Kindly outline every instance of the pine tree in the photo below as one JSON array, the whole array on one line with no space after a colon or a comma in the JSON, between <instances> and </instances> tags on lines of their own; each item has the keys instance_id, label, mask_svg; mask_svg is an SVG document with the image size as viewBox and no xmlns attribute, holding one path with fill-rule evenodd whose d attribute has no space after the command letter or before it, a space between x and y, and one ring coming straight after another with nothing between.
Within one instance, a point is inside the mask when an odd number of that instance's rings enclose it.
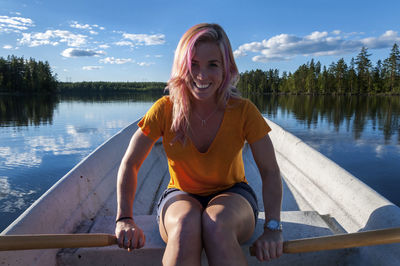
<instances>
[{"instance_id":1,"label":"pine tree","mask_svg":"<svg viewBox=\"0 0 400 266\"><path fill-rule=\"evenodd\" d=\"M379 93L383 91L383 75L384 71L381 60L378 60L376 65L373 70L372 76L373 90L374 93Z\"/></svg>"},{"instance_id":2,"label":"pine tree","mask_svg":"<svg viewBox=\"0 0 400 266\"><path fill-rule=\"evenodd\" d=\"M350 67L348 71L348 83L350 91L350 94L353 94L356 90L357 92L357 75L355 69L355 62L354 58L352 58L350 63Z\"/></svg>"},{"instance_id":3,"label":"pine tree","mask_svg":"<svg viewBox=\"0 0 400 266\"><path fill-rule=\"evenodd\" d=\"M368 92L371 90L371 79L370 74L372 65L370 59L368 58L372 55L368 53L367 48L363 46L360 52L356 58L355 62L357 66L359 90L359 93L363 93Z\"/></svg>"},{"instance_id":4,"label":"pine tree","mask_svg":"<svg viewBox=\"0 0 400 266\"><path fill-rule=\"evenodd\" d=\"M335 92L341 94L345 92L347 85L346 86L347 80L347 65L342 57L341 59L339 59L337 63L333 65L333 74L335 78Z\"/></svg>"},{"instance_id":5,"label":"pine tree","mask_svg":"<svg viewBox=\"0 0 400 266\"><path fill-rule=\"evenodd\" d=\"M395 43L392 48L390 53L389 58L388 58L384 60L385 69L386 69L388 73L387 78L389 82L389 88L390 92L393 92L395 88L400 86L399 82L400 74L400 52L397 44Z\"/></svg>"}]
</instances>

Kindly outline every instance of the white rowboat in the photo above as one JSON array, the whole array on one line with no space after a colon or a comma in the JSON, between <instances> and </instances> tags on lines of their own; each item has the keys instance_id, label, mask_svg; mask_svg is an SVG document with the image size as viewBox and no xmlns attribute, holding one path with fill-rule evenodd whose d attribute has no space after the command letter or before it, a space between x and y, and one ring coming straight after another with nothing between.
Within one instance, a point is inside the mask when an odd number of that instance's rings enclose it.
<instances>
[{"instance_id":1,"label":"white rowboat","mask_svg":"<svg viewBox=\"0 0 400 266\"><path fill-rule=\"evenodd\" d=\"M266 120L272 129L270 136L274 145L284 184L284 196L282 210L282 219L284 227L284 236L286 240L366 231L400 226L400 208L390 202L355 177L309 146L271 121ZM137 128L135 122L118 133L94 151L61 179L0 234L3 235L36 234L97 233L113 234L115 224L116 200L116 178L119 165L131 137ZM157 200L169 181L168 165L160 140L155 145L148 157L143 164L138 175L138 187L134 207L135 219L145 231L147 245L142 249L128 252L115 246L89 248L10 251L0 252L0 265L161 265L161 257L165 246L159 235L155 218L155 205ZM280 259L272 261L270 265L400 265L400 244L384 245L295 254L285 254ZM252 239L243 245L250 265L261 265L255 258L250 256L248 248L261 231L264 217L261 195L261 180L249 148L246 143L243 152L247 180L256 192L261 210L257 227ZM203 256L204 265L207 259Z\"/></svg>"}]
</instances>

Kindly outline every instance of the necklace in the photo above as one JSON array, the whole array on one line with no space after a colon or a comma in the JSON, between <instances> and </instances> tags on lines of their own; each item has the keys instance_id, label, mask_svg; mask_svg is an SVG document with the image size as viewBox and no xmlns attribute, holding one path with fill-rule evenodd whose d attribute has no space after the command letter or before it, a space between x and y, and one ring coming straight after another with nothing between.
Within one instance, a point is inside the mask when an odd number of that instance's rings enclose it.
<instances>
[{"instance_id":1,"label":"necklace","mask_svg":"<svg viewBox=\"0 0 400 266\"><path fill-rule=\"evenodd\" d=\"M196 112L192 112L197 116L197 118L201 120L201 124L203 128L204 127L206 126L207 119L208 120L217 112L218 108L218 106L217 106L212 113L207 116L209 117L204 118L204 119L199 116Z\"/></svg>"}]
</instances>

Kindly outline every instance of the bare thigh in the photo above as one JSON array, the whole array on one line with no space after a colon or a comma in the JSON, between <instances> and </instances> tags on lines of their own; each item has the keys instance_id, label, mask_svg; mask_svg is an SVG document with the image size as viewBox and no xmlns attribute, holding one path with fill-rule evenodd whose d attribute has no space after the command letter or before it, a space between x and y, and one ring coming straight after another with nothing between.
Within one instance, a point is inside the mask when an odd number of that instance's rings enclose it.
<instances>
[{"instance_id":1,"label":"bare thigh","mask_svg":"<svg viewBox=\"0 0 400 266\"><path fill-rule=\"evenodd\" d=\"M253 234L255 227L255 219L252 207L248 201L242 196L236 193L227 192L218 195L211 200L202 215L203 228L207 229L208 225L210 225L211 230L219 230L218 227L220 226L226 229L232 230L232 231L240 244L248 240Z\"/></svg>"},{"instance_id":2,"label":"bare thigh","mask_svg":"<svg viewBox=\"0 0 400 266\"><path fill-rule=\"evenodd\" d=\"M194 198L188 195L182 194L178 194L166 202L161 211L160 216L159 228L160 234L163 240L167 243L168 239L168 235L174 230L179 230L194 231L201 230L201 217L203 210L203 208L199 202Z\"/></svg>"}]
</instances>

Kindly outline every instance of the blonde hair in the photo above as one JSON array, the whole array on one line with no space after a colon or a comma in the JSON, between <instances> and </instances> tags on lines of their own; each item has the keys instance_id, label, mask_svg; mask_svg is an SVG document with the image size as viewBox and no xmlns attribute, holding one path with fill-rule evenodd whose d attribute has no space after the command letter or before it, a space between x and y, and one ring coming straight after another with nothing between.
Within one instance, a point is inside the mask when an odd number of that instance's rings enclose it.
<instances>
[{"instance_id":1,"label":"blonde hair","mask_svg":"<svg viewBox=\"0 0 400 266\"><path fill-rule=\"evenodd\" d=\"M173 109L171 130L177 134L176 138L181 141L185 140L188 131L190 127L189 119L191 111L190 94L190 87L192 82L191 71L191 62L194 55L195 45L200 42L214 42L219 46L222 57L224 77L221 85L217 92L217 104L222 107L225 106L229 98L236 95L236 85L239 78L238 70L234 58L229 40L224 30L217 24L202 23L192 27L182 36L175 52L171 75L166 88L169 92L170 98L173 104Z\"/></svg>"}]
</instances>

